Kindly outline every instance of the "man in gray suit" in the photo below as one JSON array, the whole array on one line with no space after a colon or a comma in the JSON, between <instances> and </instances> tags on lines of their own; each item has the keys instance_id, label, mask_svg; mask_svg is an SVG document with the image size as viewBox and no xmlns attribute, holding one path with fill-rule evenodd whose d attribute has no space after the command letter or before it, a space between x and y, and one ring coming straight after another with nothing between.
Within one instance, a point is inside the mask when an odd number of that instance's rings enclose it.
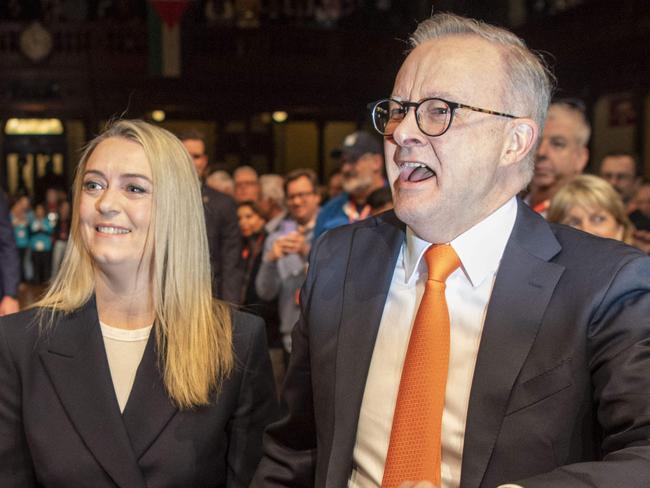
<instances>
[{"instance_id":1,"label":"man in gray suit","mask_svg":"<svg viewBox=\"0 0 650 488\"><path fill-rule=\"evenodd\" d=\"M438 421L439 451L420 460L425 467L436 459L441 488L487 488L521 486L526 488L648 486L650 471L650 260L635 249L562 226L550 225L515 197L531 178L534 154L550 98L551 82L543 63L514 35L505 30L449 14L439 14L422 23L412 37L413 48L398 73L390 99L377 102L371 111L376 129L384 135L387 175L393 192L395 211L330 231L313 245L307 279L301 294L301 315L293 333L293 351L283 393L286 415L266 431L265 453L252 486L326 487L433 486L432 479L403 467L403 476L390 485L384 476L392 446L394 413L407 392L400 390L419 320L415 321L429 268L422 258L432 244L449 244L461 263L442 286L448 313L448 368L443 411ZM406 443L406 459L414 456L420 442Z\"/></svg>"}]
</instances>

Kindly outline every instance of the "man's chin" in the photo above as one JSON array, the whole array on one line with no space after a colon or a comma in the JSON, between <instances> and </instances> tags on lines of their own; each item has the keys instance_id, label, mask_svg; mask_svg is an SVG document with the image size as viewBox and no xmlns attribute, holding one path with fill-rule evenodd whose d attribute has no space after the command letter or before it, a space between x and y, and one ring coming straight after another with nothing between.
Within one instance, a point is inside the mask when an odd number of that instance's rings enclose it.
<instances>
[{"instance_id":1,"label":"man's chin","mask_svg":"<svg viewBox=\"0 0 650 488\"><path fill-rule=\"evenodd\" d=\"M531 186L539 188L546 188L550 187L554 185L556 181L556 179L550 175L544 174L534 175L531 181Z\"/></svg>"},{"instance_id":2,"label":"man's chin","mask_svg":"<svg viewBox=\"0 0 650 488\"><path fill-rule=\"evenodd\" d=\"M371 181L365 181L356 177L355 179L343 183L343 190L347 193L351 195L355 195L357 194L366 192L370 187L372 183Z\"/></svg>"}]
</instances>

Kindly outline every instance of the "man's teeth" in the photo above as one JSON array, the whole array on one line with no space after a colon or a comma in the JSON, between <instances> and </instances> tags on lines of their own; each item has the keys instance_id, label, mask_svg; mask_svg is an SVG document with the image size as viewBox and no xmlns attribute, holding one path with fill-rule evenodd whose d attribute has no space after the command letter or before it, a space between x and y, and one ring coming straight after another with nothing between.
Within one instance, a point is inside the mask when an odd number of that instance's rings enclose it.
<instances>
[{"instance_id":1,"label":"man's teeth","mask_svg":"<svg viewBox=\"0 0 650 488\"><path fill-rule=\"evenodd\" d=\"M404 162L400 165L401 167L416 168L420 167L424 167L426 166L422 163L416 162Z\"/></svg>"},{"instance_id":2,"label":"man's teeth","mask_svg":"<svg viewBox=\"0 0 650 488\"><path fill-rule=\"evenodd\" d=\"M424 163L411 161L406 161L399 164L402 180L410 182L418 182L423 181L435 176L435 172Z\"/></svg>"},{"instance_id":3,"label":"man's teeth","mask_svg":"<svg viewBox=\"0 0 650 488\"><path fill-rule=\"evenodd\" d=\"M97 226L96 230L102 233L111 234L126 234L130 232L128 229L112 227L101 226Z\"/></svg>"}]
</instances>

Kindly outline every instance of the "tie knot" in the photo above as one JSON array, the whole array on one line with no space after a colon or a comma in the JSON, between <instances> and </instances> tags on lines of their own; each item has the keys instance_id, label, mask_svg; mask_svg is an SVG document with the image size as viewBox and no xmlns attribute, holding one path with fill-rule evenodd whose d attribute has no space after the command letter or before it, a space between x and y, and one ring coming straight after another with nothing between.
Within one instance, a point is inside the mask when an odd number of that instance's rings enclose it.
<instances>
[{"instance_id":1,"label":"tie knot","mask_svg":"<svg viewBox=\"0 0 650 488\"><path fill-rule=\"evenodd\" d=\"M424 257L428 268L428 279L440 282L445 283L450 274L454 272L461 264L457 254L451 246L447 244L434 244L429 247L425 253Z\"/></svg>"}]
</instances>

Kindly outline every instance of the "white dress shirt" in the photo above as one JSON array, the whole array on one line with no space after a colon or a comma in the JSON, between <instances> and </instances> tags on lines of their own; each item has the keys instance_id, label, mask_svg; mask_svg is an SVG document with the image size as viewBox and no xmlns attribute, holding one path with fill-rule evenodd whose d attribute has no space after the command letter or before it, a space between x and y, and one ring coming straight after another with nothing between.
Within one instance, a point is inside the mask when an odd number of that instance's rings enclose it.
<instances>
[{"instance_id":1,"label":"white dress shirt","mask_svg":"<svg viewBox=\"0 0 650 488\"><path fill-rule=\"evenodd\" d=\"M461 266L447 278L445 294L450 316L450 358L442 425L441 488L458 488L460 481L464 438L469 399L478 350L488 305L499 264L516 219L517 201L514 197L488 217L450 242L461 262ZM419 238L407 227L406 238L400 252L382 316L365 386L353 456L353 469L349 482L351 488L380 487L388 448L393 417L403 365L413 324L427 277L426 263L421 258L431 244Z\"/></svg>"}]
</instances>

